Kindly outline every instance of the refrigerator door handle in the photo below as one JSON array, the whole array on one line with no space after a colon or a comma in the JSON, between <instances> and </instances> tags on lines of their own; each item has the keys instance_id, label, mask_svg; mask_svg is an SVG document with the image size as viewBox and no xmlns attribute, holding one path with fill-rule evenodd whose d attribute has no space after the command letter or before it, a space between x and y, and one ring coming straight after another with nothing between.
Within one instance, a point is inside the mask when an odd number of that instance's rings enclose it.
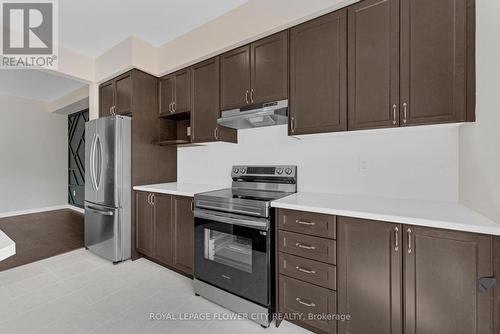
<instances>
[{"instance_id":1,"label":"refrigerator door handle","mask_svg":"<svg viewBox=\"0 0 500 334\"><path fill-rule=\"evenodd\" d=\"M98 165L97 170L95 173L96 175L94 176L96 189L98 191L100 187L101 183L102 175L102 163L103 155L101 141L99 135L96 135L95 147L94 152L98 147L98 160L97 158Z\"/></svg>"},{"instance_id":2,"label":"refrigerator door handle","mask_svg":"<svg viewBox=\"0 0 500 334\"><path fill-rule=\"evenodd\" d=\"M94 134L92 141L90 152L90 168L91 184L93 189L96 190L95 173L95 153L96 135Z\"/></svg>"},{"instance_id":3,"label":"refrigerator door handle","mask_svg":"<svg viewBox=\"0 0 500 334\"><path fill-rule=\"evenodd\" d=\"M110 210L102 210L98 208L88 205L86 208L86 210L92 211L92 212L107 216L113 216L114 214L114 212Z\"/></svg>"}]
</instances>

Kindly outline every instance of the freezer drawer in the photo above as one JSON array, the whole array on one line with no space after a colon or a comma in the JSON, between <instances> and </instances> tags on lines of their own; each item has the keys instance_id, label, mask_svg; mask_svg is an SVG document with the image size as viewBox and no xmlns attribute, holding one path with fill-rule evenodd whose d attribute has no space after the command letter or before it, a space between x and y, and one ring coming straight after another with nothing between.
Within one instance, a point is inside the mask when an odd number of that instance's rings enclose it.
<instances>
[{"instance_id":1,"label":"freezer drawer","mask_svg":"<svg viewBox=\"0 0 500 334\"><path fill-rule=\"evenodd\" d=\"M100 206L95 204L85 203L85 244L88 249L98 255L114 262L122 261L123 257L122 250L122 244L120 226L120 210L118 209Z\"/></svg>"}]
</instances>

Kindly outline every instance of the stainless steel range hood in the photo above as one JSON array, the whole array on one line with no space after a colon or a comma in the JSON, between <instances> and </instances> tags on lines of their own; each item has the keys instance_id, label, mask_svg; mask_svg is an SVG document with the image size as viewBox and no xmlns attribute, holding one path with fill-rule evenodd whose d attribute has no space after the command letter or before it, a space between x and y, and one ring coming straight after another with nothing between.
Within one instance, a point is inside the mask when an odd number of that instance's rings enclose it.
<instances>
[{"instance_id":1,"label":"stainless steel range hood","mask_svg":"<svg viewBox=\"0 0 500 334\"><path fill-rule=\"evenodd\" d=\"M223 111L221 118L218 119L218 124L225 127L237 129L244 129L258 127L286 124L288 123L288 100L282 100L280 101L251 106L238 109Z\"/></svg>"}]
</instances>

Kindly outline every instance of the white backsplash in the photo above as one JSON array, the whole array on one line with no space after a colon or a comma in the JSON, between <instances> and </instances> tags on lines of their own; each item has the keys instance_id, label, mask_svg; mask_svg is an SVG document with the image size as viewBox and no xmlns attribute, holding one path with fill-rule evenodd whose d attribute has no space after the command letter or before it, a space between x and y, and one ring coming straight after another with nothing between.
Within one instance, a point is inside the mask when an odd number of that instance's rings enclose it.
<instances>
[{"instance_id":1,"label":"white backsplash","mask_svg":"<svg viewBox=\"0 0 500 334\"><path fill-rule=\"evenodd\" d=\"M238 131L238 144L222 143L213 143L202 146L178 147L178 182L230 185L230 176L231 166L237 164L292 164L298 166L298 191L347 194L397 198L451 201L458 201L458 126L433 126L349 132L304 136L299 139L287 136L287 126L276 126L242 130Z\"/></svg>"}]
</instances>

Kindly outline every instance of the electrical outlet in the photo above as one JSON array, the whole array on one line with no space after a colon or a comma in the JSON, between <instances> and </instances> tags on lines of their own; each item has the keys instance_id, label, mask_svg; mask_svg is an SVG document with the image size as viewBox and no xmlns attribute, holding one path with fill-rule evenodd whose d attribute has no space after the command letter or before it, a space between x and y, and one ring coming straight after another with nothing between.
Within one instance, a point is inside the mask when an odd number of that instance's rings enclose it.
<instances>
[{"instance_id":1,"label":"electrical outlet","mask_svg":"<svg viewBox=\"0 0 500 334\"><path fill-rule=\"evenodd\" d=\"M360 159L359 162L359 170L362 172L364 172L368 170L368 161L365 159Z\"/></svg>"}]
</instances>

